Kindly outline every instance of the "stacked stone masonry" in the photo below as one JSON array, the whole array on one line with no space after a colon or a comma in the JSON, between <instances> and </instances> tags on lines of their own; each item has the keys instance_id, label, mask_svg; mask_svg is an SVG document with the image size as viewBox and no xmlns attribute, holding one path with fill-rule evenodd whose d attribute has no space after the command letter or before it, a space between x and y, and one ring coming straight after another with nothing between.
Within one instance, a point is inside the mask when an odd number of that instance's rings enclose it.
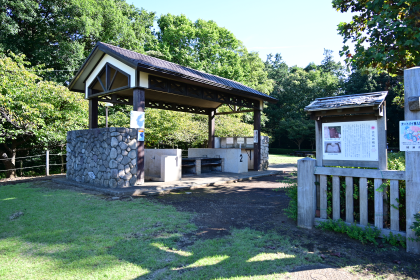
<instances>
[{"instance_id":1,"label":"stacked stone masonry","mask_svg":"<svg viewBox=\"0 0 420 280\"><path fill-rule=\"evenodd\" d=\"M261 166L263 170L267 170L269 165L269 137L267 136L262 136L261 139Z\"/></svg>"},{"instance_id":2,"label":"stacked stone masonry","mask_svg":"<svg viewBox=\"0 0 420 280\"><path fill-rule=\"evenodd\" d=\"M79 182L88 183L102 187L119 188L134 186L136 182L137 162L137 130L125 128L100 128L87 130L69 131L67 135L67 178Z\"/></svg>"}]
</instances>

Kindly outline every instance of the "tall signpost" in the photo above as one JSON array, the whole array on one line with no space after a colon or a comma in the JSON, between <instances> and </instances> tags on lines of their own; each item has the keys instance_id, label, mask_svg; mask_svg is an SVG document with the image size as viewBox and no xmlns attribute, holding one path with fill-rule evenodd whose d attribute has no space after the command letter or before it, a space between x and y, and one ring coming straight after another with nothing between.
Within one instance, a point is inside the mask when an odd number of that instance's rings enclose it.
<instances>
[{"instance_id":1,"label":"tall signpost","mask_svg":"<svg viewBox=\"0 0 420 280\"><path fill-rule=\"evenodd\" d=\"M407 252L420 254L420 242L413 240L418 238L410 228L415 220L413 215L420 212L420 174L419 170L420 166L420 151L414 143L418 141L411 141L412 145L400 145L402 149L406 150L406 215L407 237ZM411 127L416 127L410 123L415 123L420 122L420 67L415 67L404 71L405 102L404 107L405 112L404 131L406 126L408 126L408 130L412 130L411 136L411 140L418 134L411 129ZM407 132L407 138L409 138L410 133ZM405 132L400 132L400 138L403 133Z\"/></svg>"}]
</instances>

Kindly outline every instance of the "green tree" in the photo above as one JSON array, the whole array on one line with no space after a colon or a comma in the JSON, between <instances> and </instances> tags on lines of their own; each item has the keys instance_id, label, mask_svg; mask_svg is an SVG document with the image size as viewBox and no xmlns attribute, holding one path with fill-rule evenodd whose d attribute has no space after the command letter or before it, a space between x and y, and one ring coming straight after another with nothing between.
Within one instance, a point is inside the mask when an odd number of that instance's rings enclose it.
<instances>
[{"instance_id":1,"label":"green tree","mask_svg":"<svg viewBox=\"0 0 420 280\"><path fill-rule=\"evenodd\" d=\"M343 22L339 24L338 29L339 33L344 39L344 43L349 41L355 43L355 52L353 55L348 45L345 45L340 53L348 58L346 61L357 68L368 67L377 67L387 71L391 74L402 75L404 69L419 65L420 61L420 35L419 31L420 23L419 19L420 13L420 2L416 0L397 1L383 0L367 1L369 0L333 0L332 4L334 8L341 12L351 12L355 13L350 23Z\"/></svg>"},{"instance_id":2,"label":"green tree","mask_svg":"<svg viewBox=\"0 0 420 280\"><path fill-rule=\"evenodd\" d=\"M155 15L134 7L121 0L0 0L0 51L11 51L18 54L25 54L29 62L33 65L43 64L48 68L52 68L59 71L51 72L46 72L42 75L47 79L58 81L62 83L67 82L71 79L84 60L91 51L97 41L101 41L137 51L142 52L147 45L154 44L155 39L152 33L152 28Z\"/></svg>"},{"instance_id":3,"label":"green tree","mask_svg":"<svg viewBox=\"0 0 420 280\"><path fill-rule=\"evenodd\" d=\"M150 47L156 56L178 64L236 81L256 89L267 94L271 92L273 84L272 80L268 79L265 69L264 63L255 52L248 52L241 42L229 31L226 28L220 27L213 21L207 21L200 19L194 22L190 20L184 15L176 16L169 14L160 17L157 21L159 29L157 33L158 44Z\"/></svg>"},{"instance_id":4,"label":"green tree","mask_svg":"<svg viewBox=\"0 0 420 280\"><path fill-rule=\"evenodd\" d=\"M66 132L70 130L83 129L87 127L88 113L87 103L80 94L71 92L66 88L50 81L45 81L36 73L43 73L40 67L30 67L24 56L17 56L13 54L9 57L0 53L0 146L0 158L5 159L4 164L9 171L7 177L15 177L15 158L17 152L25 149L52 147L64 144L66 140Z\"/></svg>"},{"instance_id":5,"label":"green tree","mask_svg":"<svg viewBox=\"0 0 420 280\"><path fill-rule=\"evenodd\" d=\"M264 131L274 136L274 146L280 147L286 142L292 141L300 148L302 143L306 140L312 142L314 138L314 130L311 128L309 118L303 108L316 98L336 95L341 94L341 90L343 75L343 70L341 65L333 61L330 50L324 52L325 57L321 65L309 64L305 69L296 66L292 67L288 67L282 59L280 53L274 56L270 55L266 62L266 68L269 74L269 78L275 79L275 84L274 89L271 95L280 101L276 104L269 104L266 111L267 116L269 120Z\"/></svg>"},{"instance_id":6,"label":"green tree","mask_svg":"<svg viewBox=\"0 0 420 280\"><path fill-rule=\"evenodd\" d=\"M404 92L403 76L393 77L379 70L370 68L362 68L351 73L344 84L344 88L345 94L354 94L381 91L388 91L388 94L386 98L387 120L387 140L390 147L395 147L399 146L399 121L404 119L404 111L403 104L400 102Z\"/></svg>"}]
</instances>

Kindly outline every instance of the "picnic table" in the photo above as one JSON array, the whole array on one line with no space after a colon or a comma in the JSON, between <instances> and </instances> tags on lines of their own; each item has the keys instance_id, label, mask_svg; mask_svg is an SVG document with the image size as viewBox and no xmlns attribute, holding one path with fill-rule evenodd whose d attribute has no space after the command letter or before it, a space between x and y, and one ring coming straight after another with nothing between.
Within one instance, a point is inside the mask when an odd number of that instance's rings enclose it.
<instances>
[{"instance_id":1,"label":"picnic table","mask_svg":"<svg viewBox=\"0 0 420 280\"><path fill-rule=\"evenodd\" d=\"M292 155L305 157L310 156L316 156L316 151L305 151L299 150L297 151L293 151L295 152L290 155Z\"/></svg>"}]
</instances>

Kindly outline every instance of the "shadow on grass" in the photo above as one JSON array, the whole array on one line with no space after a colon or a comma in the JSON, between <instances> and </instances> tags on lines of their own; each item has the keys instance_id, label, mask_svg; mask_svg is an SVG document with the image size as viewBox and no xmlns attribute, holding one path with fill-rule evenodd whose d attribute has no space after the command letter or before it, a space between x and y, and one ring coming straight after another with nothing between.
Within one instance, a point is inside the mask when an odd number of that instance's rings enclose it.
<instances>
[{"instance_id":1,"label":"shadow on grass","mask_svg":"<svg viewBox=\"0 0 420 280\"><path fill-rule=\"evenodd\" d=\"M9 279L40 278L69 279L73 278L94 279L163 279L167 278L194 279L228 278L253 276L276 277L299 266L317 265L322 261L320 256L301 246L302 238L287 234L280 234L274 231L262 232L245 227L233 229L222 238L200 239L196 233L201 231L191 221L194 215L189 212L179 212L173 206L165 205L145 199L137 199L133 201L108 201L89 195L68 191L43 188L32 188L27 185L1 186L0 199L0 278ZM201 197L198 201L205 208L216 200ZM7 218L18 211L25 214L14 221ZM224 204L231 209L238 209L227 197ZM191 196L179 198L194 201L200 196ZM245 190L243 193L255 199L255 194ZM224 205L216 205L212 210L223 209ZM235 190L231 188L225 196L233 195ZM254 209L253 215L259 215L258 209ZM358 261L352 261L351 265L357 265ZM206 194L212 190L203 190Z\"/></svg>"}]
</instances>

